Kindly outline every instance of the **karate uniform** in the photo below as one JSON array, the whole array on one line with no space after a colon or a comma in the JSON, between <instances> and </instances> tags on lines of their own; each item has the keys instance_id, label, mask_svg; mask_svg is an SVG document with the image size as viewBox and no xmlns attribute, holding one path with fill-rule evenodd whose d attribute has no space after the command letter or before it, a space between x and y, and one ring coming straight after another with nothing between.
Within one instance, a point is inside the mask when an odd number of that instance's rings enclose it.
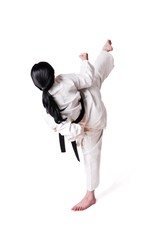
<instances>
[{"instance_id":1,"label":"karate uniform","mask_svg":"<svg viewBox=\"0 0 159 240\"><path fill-rule=\"evenodd\" d=\"M49 92L54 98L58 105L61 110L62 108L61 114L63 118L67 118L68 119L60 124L56 124L53 118L48 114L46 114L45 118L47 122L53 130L65 136L68 140L72 141L76 140L80 144L82 149L85 168L86 173L87 189L89 191L95 190L99 183L100 159L101 152L102 140L103 129L106 127L107 119L106 109L102 101L101 96L100 89L103 82L108 76L114 66L114 60L112 56L109 52L103 51L98 56L93 66L88 60L82 61L81 69L80 74L62 74L56 77L53 85ZM80 100L82 94L83 102L84 100L85 113L83 118L80 123L76 124L71 122L77 119L80 113L81 109L81 105Z\"/></svg>"}]
</instances>

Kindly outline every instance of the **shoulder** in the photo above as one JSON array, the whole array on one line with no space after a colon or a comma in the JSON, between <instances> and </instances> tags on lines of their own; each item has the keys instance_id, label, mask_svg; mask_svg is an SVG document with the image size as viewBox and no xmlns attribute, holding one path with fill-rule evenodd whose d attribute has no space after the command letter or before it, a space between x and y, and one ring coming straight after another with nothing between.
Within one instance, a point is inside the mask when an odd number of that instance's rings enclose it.
<instances>
[{"instance_id":1,"label":"shoulder","mask_svg":"<svg viewBox=\"0 0 159 240\"><path fill-rule=\"evenodd\" d=\"M61 81L62 79L69 78L70 79L75 77L77 75L74 73L71 73L67 74L61 74L56 76L55 80L57 81Z\"/></svg>"},{"instance_id":2,"label":"shoulder","mask_svg":"<svg viewBox=\"0 0 159 240\"><path fill-rule=\"evenodd\" d=\"M70 84L74 84L74 82L75 82L77 77L75 73L71 73L67 74L61 74L56 77L55 80L56 83L61 83L66 84L64 83Z\"/></svg>"}]
</instances>

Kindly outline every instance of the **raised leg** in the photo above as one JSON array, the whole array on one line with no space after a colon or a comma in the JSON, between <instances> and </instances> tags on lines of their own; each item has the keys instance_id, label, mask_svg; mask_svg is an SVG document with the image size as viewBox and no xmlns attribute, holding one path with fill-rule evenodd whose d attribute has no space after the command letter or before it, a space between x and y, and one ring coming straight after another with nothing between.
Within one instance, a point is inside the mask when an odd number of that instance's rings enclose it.
<instances>
[{"instance_id":1,"label":"raised leg","mask_svg":"<svg viewBox=\"0 0 159 240\"><path fill-rule=\"evenodd\" d=\"M112 70L114 66L114 59L112 55L109 53L114 50L113 49L111 40L107 40L104 46L103 47L101 52L97 58L94 64L95 70L95 77L94 81L95 85L99 87L100 88L103 82L108 76Z\"/></svg>"}]
</instances>

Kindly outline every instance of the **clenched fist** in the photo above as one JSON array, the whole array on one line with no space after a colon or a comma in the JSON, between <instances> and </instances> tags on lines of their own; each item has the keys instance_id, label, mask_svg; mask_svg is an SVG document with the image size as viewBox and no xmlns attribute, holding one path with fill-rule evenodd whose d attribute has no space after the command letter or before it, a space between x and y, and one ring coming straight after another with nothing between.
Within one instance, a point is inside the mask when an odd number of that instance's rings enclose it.
<instances>
[{"instance_id":1,"label":"clenched fist","mask_svg":"<svg viewBox=\"0 0 159 240\"><path fill-rule=\"evenodd\" d=\"M82 60L88 60L88 53L81 53L79 56L81 59Z\"/></svg>"}]
</instances>

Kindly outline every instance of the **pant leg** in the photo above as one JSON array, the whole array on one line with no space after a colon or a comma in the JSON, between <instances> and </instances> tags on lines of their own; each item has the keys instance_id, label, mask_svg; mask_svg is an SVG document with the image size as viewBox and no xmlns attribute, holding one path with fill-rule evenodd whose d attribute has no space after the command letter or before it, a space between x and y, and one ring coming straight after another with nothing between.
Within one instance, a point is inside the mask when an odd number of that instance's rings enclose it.
<instances>
[{"instance_id":1,"label":"pant leg","mask_svg":"<svg viewBox=\"0 0 159 240\"><path fill-rule=\"evenodd\" d=\"M99 184L100 165L101 154L102 140L103 130L97 130L93 132L86 132L84 139L83 138L82 148L84 163L85 170L86 174L86 179L87 189L88 191L92 191L96 189Z\"/></svg>"},{"instance_id":2,"label":"pant leg","mask_svg":"<svg viewBox=\"0 0 159 240\"><path fill-rule=\"evenodd\" d=\"M99 55L96 60L94 64L95 72L95 84L100 88L103 82L108 76L112 70L114 66L114 59L112 55L108 52L103 50Z\"/></svg>"}]
</instances>

